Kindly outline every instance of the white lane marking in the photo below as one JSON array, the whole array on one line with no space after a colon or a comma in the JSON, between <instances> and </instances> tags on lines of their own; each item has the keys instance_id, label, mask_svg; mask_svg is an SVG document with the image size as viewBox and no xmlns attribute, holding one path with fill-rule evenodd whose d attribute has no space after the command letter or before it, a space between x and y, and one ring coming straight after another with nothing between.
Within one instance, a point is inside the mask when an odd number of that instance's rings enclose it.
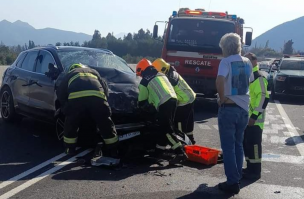
<instances>
[{"instance_id":1,"label":"white lane marking","mask_svg":"<svg viewBox=\"0 0 304 199\"><path fill-rule=\"evenodd\" d=\"M263 161L268 162L284 163L297 164L304 164L304 157L302 156L283 155L281 154L262 154L262 163Z\"/></svg>"},{"instance_id":2,"label":"white lane marking","mask_svg":"<svg viewBox=\"0 0 304 199\"><path fill-rule=\"evenodd\" d=\"M43 179L47 177L51 174L74 162L75 161L77 157L81 157L91 152L94 149L88 149L84 151L69 159L68 160L57 165L51 169L30 180L13 189L6 193L0 196L0 199L6 199L11 197L15 195L25 189L29 187Z\"/></svg>"},{"instance_id":3,"label":"white lane marking","mask_svg":"<svg viewBox=\"0 0 304 199\"><path fill-rule=\"evenodd\" d=\"M211 128L207 125L199 124L199 127L204 130L211 130Z\"/></svg>"},{"instance_id":4,"label":"white lane marking","mask_svg":"<svg viewBox=\"0 0 304 199\"><path fill-rule=\"evenodd\" d=\"M218 125L213 125L213 126L217 131L218 129Z\"/></svg>"},{"instance_id":5,"label":"white lane marking","mask_svg":"<svg viewBox=\"0 0 304 199\"><path fill-rule=\"evenodd\" d=\"M263 133L268 134L277 134L280 132L276 129L269 129L265 128L263 131Z\"/></svg>"},{"instance_id":6,"label":"white lane marking","mask_svg":"<svg viewBox=\"0 0 304 199\"><path fill-rule=\"evenodd\" d=\"M275 100L276 105L283 119L286 126L290 126L292 128L288 128L289 130L289 137L292 137L297 148L301 155L302 156L304 156L304 143L302 139L292 123L284 109L278 100Z\"/></svg>"},{"instance_id":7,"label":"white lane marking","mask_svg":"<svg viewBox=\"0 0 304 199\"><path fill-rule=\"evenodd\" d=\"M17 162L15 163L4 163L0 164L0 166L17 166L26 164L29 162Z\"/></svg>"},{"instance_id":8,"label":"white lane marking","mask_svg":"<svg viewBox=\"0 0 304 199\"><path fill-rule=\"evenodd\" d=\"M67 154L63 153L38 165L20 174L0 184L0 189L1 189L21 179L42 168L53 162L58 160L62 158Z\"/></svg>"},{"instance_id":9,"label":"white lane marking","mask_svg":"<svg viewBox=\"0 0 304 199\"><path fill-rule=\"evenodd\" d=\"M271 127L272 125L272 129L280 130L284 130L283 129L282 125L278 124L272 124Z\"/></svg>"},{"instance_id":10,"label":"white lane marking","mask_svg":"<svg viewBox=\"0 0 304 199\"><path fill-rule=\"evenodd\" d=\"M38 165L18 175L9 179L10 180L5 181L0 184L0 189L1 189L21 179L29 175L46 166L62 158L67 155L64 153L62 153L58 155ZM80 148L76 148L77 151Z\"/></svg>"},{"instance_id":11,"label":"white lane marking","mask_svg":"<svg viewBox=\"0 0 304 199\"><path fill-rule=\"evenodd\" d=\"M273 144L285 144L287 139L290 137L285 137L275 136L271 136L270 138L270 142Z\"/></svg>"}]
</instances>

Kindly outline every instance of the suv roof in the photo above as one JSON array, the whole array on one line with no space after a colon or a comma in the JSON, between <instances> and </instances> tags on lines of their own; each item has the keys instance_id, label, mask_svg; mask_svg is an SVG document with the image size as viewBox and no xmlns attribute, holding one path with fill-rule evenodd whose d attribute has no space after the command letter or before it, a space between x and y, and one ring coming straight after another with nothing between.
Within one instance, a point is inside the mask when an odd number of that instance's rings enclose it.
<instances>
[{"instance_id":1,"label":"suv roof","mask_svg":"<svg viewBox=\"0 0 304 199\"><path fill-rule=\"evenodd\" d=\"M304 57L292 57L288 58L282 58L282 60L290 60L299 61L303 61L304 59Z\"/></svg>"},{"instance_id":2,"label":"suv roof","mask_svg":"<svg viewBox=\"0 0 304 199\"><path fill-rule=\"evenodd\" d=\"M65 49L69 50L67 49L78 50L76 49L81 50L90 50L94 51L103 52L109 54L113 54L113 52L107 49L97 48L82 47L72 46L61 46L47 45L49 46L34 47L36 48L26 50L26 51L35 50L33 49L44 50L50 50L48 51L56 50L54 51L61 49Z\"/></svg>"}]
</instances>

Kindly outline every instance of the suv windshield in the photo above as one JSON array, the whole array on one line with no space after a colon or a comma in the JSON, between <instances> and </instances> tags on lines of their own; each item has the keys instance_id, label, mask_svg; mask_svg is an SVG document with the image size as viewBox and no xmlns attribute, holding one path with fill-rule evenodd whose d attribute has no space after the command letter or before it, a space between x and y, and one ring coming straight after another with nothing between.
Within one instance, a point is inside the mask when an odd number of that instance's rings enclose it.
<instances>
[{"instance_id":1,"label":"suv windshield","mask_svg":"<svg viewBox=\"0 0 304 199\"><path fill-rule=\"evenodd\" d=\"M93 67L100 67L111 68L128 72L133 72L129 66L119 57L112 54L110 54L106 52L96 50L78 49L61 49L57 51L58 53L59 58L64 68L66 68L70 66L75 63L80 63Z\"/></svg>"},{"instance_id":2,"label":"suv windshield","mask_svg":"<svg viewBox=\"0 0 304 199\"><path fill-rule=\"evenodd\" d=\"M280 70L304 70L304 59L302 60L283 60L283 61L280 67Z\"/></svg>"},{"instance_id":3,"label":"suv windshield","mask_svg":"<svg viewBox=\"0 0 304 199\"><path fill-rule=\"evenodd\" d=\"M221 53L221 48L220 50L219 44L220 40L224 34L228 33L235 32L235 27L233 23L226 21L207 20L201 19L176 19L171 21L171 25L169 28L169 35L167 45L167 50L178 50L191 51L195 52L196 51L200 51L204 50L205 52L214 53Z\"/></svg>"}]
</instances>

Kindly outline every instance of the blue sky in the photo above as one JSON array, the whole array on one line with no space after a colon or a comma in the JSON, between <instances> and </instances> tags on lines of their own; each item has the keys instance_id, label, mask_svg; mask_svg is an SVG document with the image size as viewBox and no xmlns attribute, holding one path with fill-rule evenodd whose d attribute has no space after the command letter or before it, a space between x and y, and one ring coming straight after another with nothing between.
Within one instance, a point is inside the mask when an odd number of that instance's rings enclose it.
<instances>
[{"instance_id":1,"label":"blue sky","mask_svg":"<svg viewBox=\"0 0 304 199\"><path fill-rule=\"evenodd\" d=\"M152 31L155 21L160 21L167 20L173 10L178 10L179 7L198 8L202 8L212 11L227 11L232 14L236 14L245 19L245 25L254 28L253 38L254 38L266 31L284 22L295 19L304 15L303 10L304 4L304 0L290 0L286 1L280 0L148 0L141 1L139 0L47 0L0 0L1 9L0 16L0 21L5 19L11 22L18 20L26 22L38 29L49 27L59 29L86 33L92 35L95 29L98 29L104 37L108 32L114 32L115 35L122 32L137 32L140 28L149 29Z\"/></svg>"}]
</instances>

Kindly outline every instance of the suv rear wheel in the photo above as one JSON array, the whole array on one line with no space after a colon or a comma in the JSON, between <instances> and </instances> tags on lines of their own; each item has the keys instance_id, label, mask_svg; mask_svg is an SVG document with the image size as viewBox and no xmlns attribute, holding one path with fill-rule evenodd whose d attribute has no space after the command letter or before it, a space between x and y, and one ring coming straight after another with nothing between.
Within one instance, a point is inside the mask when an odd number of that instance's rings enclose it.
<instances>
[{"instance_id":1,"label":"suv rear wheel","mask_svg":"<svg viewBox=\"0 0 304 199\"><path fill-rule=\"evenodd\" d=\"M0 110L2 119L6 122L16 122L21 121L22 117L16 113L14 106L13 97L11 92L9 88L7 87L6 87L2 89L0 93Z\"/></svg>"}]
</instances>

